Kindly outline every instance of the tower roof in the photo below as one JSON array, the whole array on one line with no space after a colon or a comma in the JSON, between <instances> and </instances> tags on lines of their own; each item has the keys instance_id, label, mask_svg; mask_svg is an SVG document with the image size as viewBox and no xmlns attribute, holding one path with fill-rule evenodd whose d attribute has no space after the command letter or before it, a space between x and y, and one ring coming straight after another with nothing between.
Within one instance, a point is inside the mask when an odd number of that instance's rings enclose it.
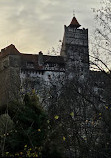
<instances>
[{"instance_id":1,"label":"tower roof","mask_svg":"<svg viewBox=\"0 0 111 158\"><path fill-rule=\"evenodd\" d=\"M81 26L78 22L75 16L74 16L69 26L72 27L76 27L77 28Z\"/></svg>"}]
</instances>

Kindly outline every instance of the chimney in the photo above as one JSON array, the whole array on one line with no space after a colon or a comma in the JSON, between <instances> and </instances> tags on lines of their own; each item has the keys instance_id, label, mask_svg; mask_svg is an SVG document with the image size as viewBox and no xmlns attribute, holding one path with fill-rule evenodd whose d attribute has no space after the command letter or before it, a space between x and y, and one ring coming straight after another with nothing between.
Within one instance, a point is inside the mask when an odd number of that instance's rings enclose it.
<instances>
[{"instance_id":1,"label":"chimney","mask_svg":"<svg viewBox=\"0 0 111 158\"><path fill-rule=\"evenodd\" d=\"M39 66L42 66L43 64L43 54L40 50L38 57L38 62Z\"/></svg>"}]
</instances>

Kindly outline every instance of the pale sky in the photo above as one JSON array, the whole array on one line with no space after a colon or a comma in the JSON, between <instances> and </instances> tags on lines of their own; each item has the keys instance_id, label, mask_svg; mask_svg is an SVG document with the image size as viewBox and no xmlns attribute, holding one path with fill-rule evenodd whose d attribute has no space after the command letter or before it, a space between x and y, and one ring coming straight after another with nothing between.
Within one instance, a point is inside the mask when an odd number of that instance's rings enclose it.
<instances>
[{"instance_id":1,"label":"pale sky","mask_svg":"<svg viewBox=\"0 0 111 158\"><path fill-rule=\"evenodd\" d=\"M80 27L88 28L89 30L89 34L91 34L91 31L94 27L94 15L91 8L99 8L100 6L100 0L0 0L0 49L1 49L11 44L14 44L19 51L23 53L37 53L40 51L44 52L42 53L47 53L52 47L56 48L59 43L60 42L58 41L63 39L64 29L64 25L69 25L72 19L73 15L73 10L75 10L75 15L78 21L82 26Z\"/></svg>"}]
</instances>

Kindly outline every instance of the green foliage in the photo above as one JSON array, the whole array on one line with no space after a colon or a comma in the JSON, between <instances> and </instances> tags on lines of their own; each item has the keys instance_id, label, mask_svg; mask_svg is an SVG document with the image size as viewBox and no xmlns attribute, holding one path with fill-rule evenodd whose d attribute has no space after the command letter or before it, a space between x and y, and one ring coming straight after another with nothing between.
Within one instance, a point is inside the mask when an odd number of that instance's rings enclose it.
<instances>
[{"instance_id":1,"label":"green foliage","mask_svg":"<svg viewBox=\"0 0 111 158\"><path fill-rule=\"evenodd\" d=\"M63 136L61 136L61 131L60 131L56 128L55 130L54 128L55 124L57 124L59 118L57 115L49 120L48 116L46 112L42 107L39 101L39 98L34 94L30 95L25 95L23 103L16 101L11 102L8 106L8 114L11 119L13 123L11 124L13 124L11 128L8 132L9 133L4 134L2 139L5 140L4 149L4 154L2 153L3 156L10 157L30 157L49 158L62 158L63 156L63 147L62 149Z\"/></svg>"},{"instance_id":2,"label":"green foliage","mask_svg":"<svg viewBox=\"0 0 111 158\"><path fill-rule=\"evenodd\" d=\"M8 108L8 112L12 120L13 120L14 126L10 133L7 137L5 147L6 148L5 150L12 153L18 152L23 150L25 145L27 144L31 148L43 146L42 145L47 135L47 115L46 113L41 106L39 100L37 96L35 95L30 96L26 95L24 98L24 103L16 102L12 102L10 103Z\"/></svg>"}]
</instances>

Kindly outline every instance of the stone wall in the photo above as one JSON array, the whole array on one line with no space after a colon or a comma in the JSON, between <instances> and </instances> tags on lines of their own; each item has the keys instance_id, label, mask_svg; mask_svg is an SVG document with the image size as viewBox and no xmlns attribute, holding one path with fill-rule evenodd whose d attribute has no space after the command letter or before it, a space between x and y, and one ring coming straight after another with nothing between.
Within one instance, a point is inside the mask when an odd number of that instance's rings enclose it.
<instances>
[{"instance_id":1,"label":"stone wall","mask_svg":"<svg viewBox=\"0 0 111 158\"><path fill-rule=\"evenodd\" d=\"M63 81L64 80L65 72L60 72L50 71L44 70L46 71L38 71L34 70L36 71L32 70L34 71L26 70L21 70L20 75L21 85L21 89L23 93L31 92L34 88L37 94L39 92L45 87L47 87L47 88L52 85L56 85L60 83L60 81Z\"/></svg>"},{"instance_id":2,"label":"stone wall","mask_svg":"<svg viewBox=\"0 0 111 158\"><path fill-rule=\"evenodd\" d=\"M9 91L10 87L9 89L10 85L10 76L9 61L9 56L6 57L1 59L0 60L0 104L3 104L8 102L9 98Z\"/></svg>"},{"instance_id":3,"label":"stone wall","mask_svg":"<svg viewBox=\"0 0 111 158\"><path fill-rule=\"evenodd\" d=\"M9 56L10 66L10 88L9 92L10 90L9 96L11 100L15 99L19 99L20 85L21 84L20 77L20 63L21 65L20 56L18 55L11 55Z\"/></svg>"},{"instance_id":4,"label":"stone wall","mask_svg":"<svg viewBox=\"0 0 111 158\"><path fill-rule=\"evenodd\" d=\"M80 77L84 75L84 77L88 74L89 68L89 58L88 41L88 29L78 29L73 27L73 28L69 26L65 26L65 29L63 41L62 45L61 54L65 58L65 62L66 74L69 79L73 79L71 78L76 77L80 76Z\"/></svg>"},{"instance_id":5,"label":"stone wall","mask_svg":"<svg viewBox=\"0 0 111 158\"><path fill-rule=\"evenodd\" d=\"M8 55L5 57L0 59L0 105L2 104L6 104L11 100L16 99L14 98L18 98L18 97L20 86L20 71L19 56L13 55Z\"/></svg>"}]
</instances>

